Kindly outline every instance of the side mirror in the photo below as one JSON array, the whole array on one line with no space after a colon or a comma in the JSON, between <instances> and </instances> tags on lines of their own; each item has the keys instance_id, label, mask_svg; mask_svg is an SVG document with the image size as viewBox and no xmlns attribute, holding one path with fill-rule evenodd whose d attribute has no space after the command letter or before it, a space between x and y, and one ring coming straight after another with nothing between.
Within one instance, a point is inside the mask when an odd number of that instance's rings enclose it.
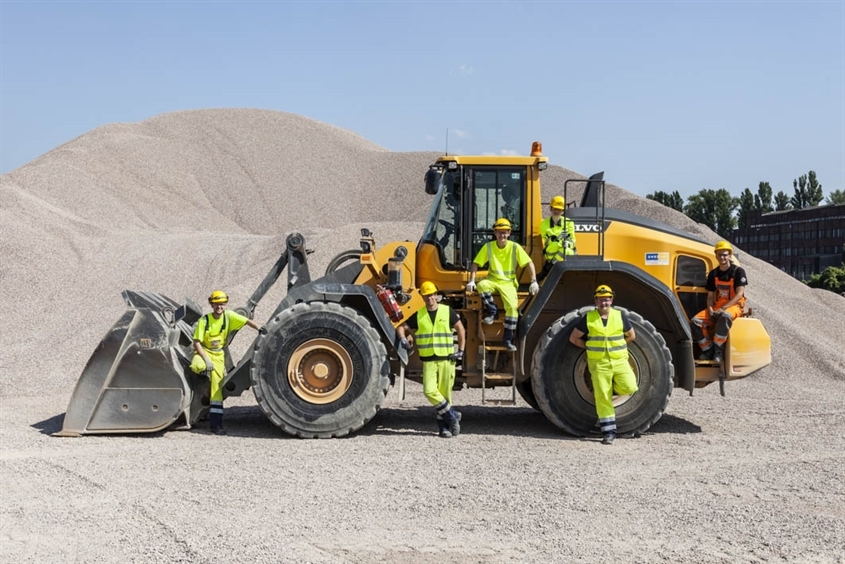
<instances>
[{"instance_id":1,"label":"side mirror","mask_svg":"<svg viewBox=\"0 0 845 564\"><path fill-rule=\"evenodd\" d=\"M425 192L430 195L436 195L440 186L443 173L443 169L436 166L431 166L425 175Z\"/></svg>"}]
</instances>

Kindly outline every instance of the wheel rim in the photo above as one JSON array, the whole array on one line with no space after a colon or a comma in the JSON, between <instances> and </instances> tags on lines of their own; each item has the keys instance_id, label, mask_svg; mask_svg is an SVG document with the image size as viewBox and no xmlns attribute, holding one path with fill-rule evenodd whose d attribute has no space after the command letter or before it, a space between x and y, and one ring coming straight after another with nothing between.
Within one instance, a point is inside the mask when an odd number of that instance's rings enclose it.
<instances>
[{"instance_id":1,"label":"wheel rim","mask_svg":"<svg viewBox=\"0 0 845 564\"><path fill-rule=\"evenodd\" d=\"M301 344L293 353L288 364L288 374L289 382L295 394L305 401L314 404L326 404L335 401L344 395L353 381L352 359L345 349L334 341L326 339L314 339Z\"/></svg>"},{"instance_id":2,"label":"wheel rim","mask_svg":"<svg viewBox=\"0 0 845 564\"><path fill-rule=\"evenodd\" d=\"M592 383L586 360L586 355L582 354L575 365L573 377L574 377L575 387L580 397L586 402L595 405L595 401ZM624 404L632 398L632 395L613 395L612 405L616 408ZM640 376L639 367L633 355L629 355L628 361L636 377L639 386Z\"/></svg>"}]
</instances>

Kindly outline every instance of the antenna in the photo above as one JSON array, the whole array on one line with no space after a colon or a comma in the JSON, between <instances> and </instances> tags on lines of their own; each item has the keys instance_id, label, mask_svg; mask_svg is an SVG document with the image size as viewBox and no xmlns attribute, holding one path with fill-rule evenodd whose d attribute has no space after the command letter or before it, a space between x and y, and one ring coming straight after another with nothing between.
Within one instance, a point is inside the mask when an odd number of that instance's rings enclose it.
<instances>
[{"instance_id":1,"label":"antenna","mask_svg":"<svg viewBox=\"0 0 845 564\"><path fill-rule=\"evenodd\" d=\"M445 155L448 156L448 144L449 130L447 127L446 132L446 148Z\"/></svg>"}]
</instances>

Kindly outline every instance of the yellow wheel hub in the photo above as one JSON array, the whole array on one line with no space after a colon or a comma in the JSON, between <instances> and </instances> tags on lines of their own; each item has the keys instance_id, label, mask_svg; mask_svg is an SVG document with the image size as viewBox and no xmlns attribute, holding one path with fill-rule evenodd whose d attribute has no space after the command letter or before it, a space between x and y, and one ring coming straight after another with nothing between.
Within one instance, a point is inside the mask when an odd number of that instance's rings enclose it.
<instances>
[{"instance_id":1,"label":"yellow wheel hub","mask_svg":"<svg viewBox=\"0 0 845 564\"><path fill-rule=\"evenodd\" d=\"M293 391L304 401L314 404L328 404L342 397L349 388L353 380L352 359L345 349L335 341L324 339L314 339L301 344L292 354L288 364L288 378Z\"/></svg>"}]
</instances>

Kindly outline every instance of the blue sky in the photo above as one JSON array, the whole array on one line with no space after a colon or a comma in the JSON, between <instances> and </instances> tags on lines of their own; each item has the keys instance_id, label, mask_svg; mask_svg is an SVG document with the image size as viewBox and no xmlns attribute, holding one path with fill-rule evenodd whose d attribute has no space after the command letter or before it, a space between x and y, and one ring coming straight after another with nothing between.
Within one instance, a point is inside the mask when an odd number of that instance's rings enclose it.
<instances>
[{"instance_id":1,"label":"blue sky","mask_svg":"<svg viewBox=\"0 0 845 564\"><path fill-rule=\"evenodd\" d=\"M845 0L785 2L637 2L326 1L288 2L50 2L1 0L0 5L0 172L5 173L96 127L115 122L137 122L166 112L206 108L241 107L282 110L342 127L392 151L446 151L446 130L450 154L527 153L533 140L542 141L551 162L587 175L604 169L606 180L638 194L678 190L684 198L705 188L726 188L735 196L765 180L791 196L793 179L815 169L826 193L845 188Z\"/></svg>"}]
</instances>

